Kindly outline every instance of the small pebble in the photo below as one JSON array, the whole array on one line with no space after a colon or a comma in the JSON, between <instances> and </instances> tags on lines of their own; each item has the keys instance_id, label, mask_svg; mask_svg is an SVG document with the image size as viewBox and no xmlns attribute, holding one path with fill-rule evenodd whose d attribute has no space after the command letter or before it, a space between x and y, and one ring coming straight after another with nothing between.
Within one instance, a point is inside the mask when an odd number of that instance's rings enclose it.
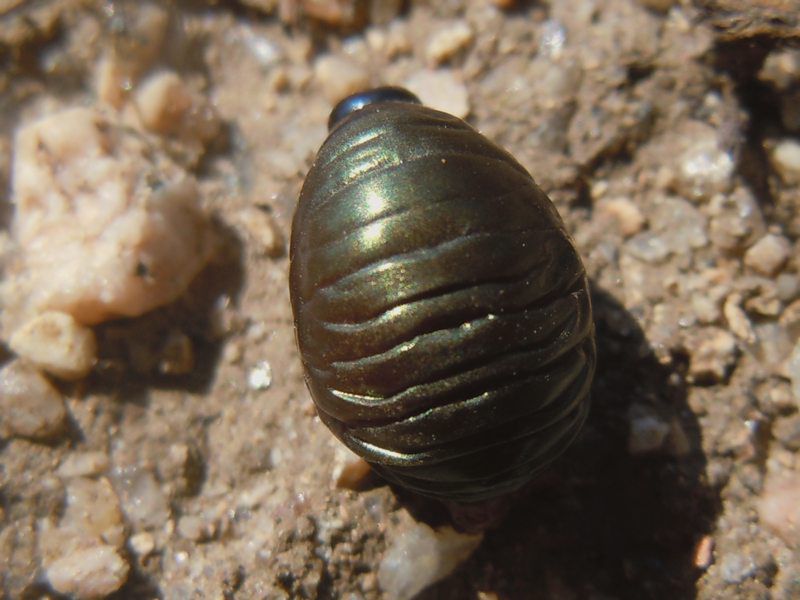
<instances>
[{"instance_id":1,"label":"small pebble","mask_svg":"<svg viewBox=\"0 0 800 600\"><path fill-rule=\"evenodd\" d=\"M700 540L695 548L694 558L693 562L695 567L699 569L705 570L713 563L713 554L714 542L712 537L708 535L704 535Z\"/></svg>"},{"instance_id":2,"label":"small pebble","mask_svg":"<svg viewBox=\"0 0 800 600\"><path fill-rule=\"evenodd\" d=\"M420 70L406 80L405 85L411 92L418 96L423 104L432 108L451 114L460 118L465 118L470 111L468 92L461 78L452 71L444 69L440 70Z\"/></svg>"},{"instance_id":3,"label":"small pebble","mask_svg":"<svg viewBox=\"0 0 800 600\"><path fill-rule=\"evenodd\" d=\"M332 27L350 28L355 26L361 21L363 4L357 0L339 0L335 1L327 0L302 0L302 2L281 2L278 6L283 6L300 5L305 16L319 21Z\"/></svg>"},{"instance_id":4,"label":"small pebble","mask_svg":"<svg viewBox=\"0 0 800 600\"><path fill-rule=\"evenodd\" d=\"M211 540L216 534L216 527L214 523L210 523L201 517L196 515L183 515L178 521L177 528L178 534L187 539L197 542Z\"/></svg>"},{"instance_id":5,"label":"small pebble","mask_svg":"<svg viewBox=\"0 0 800 600\"><path fill-rule=\"evenodd\" d=\"M664 302L658 304L653 307L652 318L647 328L647 336L653 348L658 356L663 356L666 349L672 345L677 335L677 328L691 326L690 317L682 316L680 310L677 304Z\"/></svg>"},{"instance_id":6,"label":"small pebble","mask_svg":"<svg viewBox=\"0 0 800 600\"><path fill-rule=\"evenodd\" d=\"M755 343L756 337L751 322L741 307L742 298L741 294L735 293L728 296L723 306L723 314L728 324L730 331L740 339L748 343Z\"/></svg>"},{"instance_id":7,"label":"small pebble","mask_svg":"<svg viewBox=\"0 0 800 600\"><path fill-rule=\"evenodd\" d=\"M432 66L436 66L450 59L459 52L468 46L472 41L474 37L474 33L470 25L465 20L458 20L447 25L432 34L426 48L426 56L428 61Z\"/></svg>"},{"instance_id":8,"label":"small pebble","mask_svg":"<svg viewBox=\"0 0 800 600\"><path fill-rule=\"evenodd\" d=\"M557 59L562 55L567 39L567 32L564 26L557 19L549 19L541 25L540 34L539 51L541 56L551 59Z\"/></svg>"},{"instance_id":9,"label":"small pebble","mask_svg":"<svg viewBox=\"0 0 800 600\"><path fill-rule=\"evenodd\" d=\"M170 508L168 500L161 487L150 470L134 466L118 470L115 474L115 479L120 495L121 504L127 518L136 530L147 529L155 530L163 527L170 517Z\"/></svg>"},{"instance_id":10,"label":"small pebble","mask_svg":"<svg viewBox=\"0 0 800 600\"><path fill-rule=\"evenodd\" d=\"M161 350L159 360L159 370L162 374L169 375L184 375L190 373L194 367L194 354L192 341L187 335L182 332L177 330L173 330L168 335Z\"/></svg>"},{"instance_id":11,"label":"small pebble","mask_svg":"<svg viewBox=\"0 0 800 600\"><path fill-rule=\"evenodd\" d=\"M314 74L320 85L325 96L331 103L335 103L352 94L361 91L369 86L369 75L366 70L349 59L333 55L325 55L316 60L314 67Z\"/></svg>"},{"instance_id":12,"label":"small pebble","mask_svg":"<svg viewBox=\"0 0 800 600\"><path fill-rule=\"evenodd\" d=\"M684 199L673 197L664 197L658 202L655 210L650 219L653 229L657 231L662 240L672 253L679 254L685 254L694 249L702 248L708 244L707 227L707 219L700 210Z\"/></svg>"},{"instance_id":13,"label":"small pebble","mask_svg":"<svg viewBox=\"0 0 800 600\"><path fill-rule=\"evenodd\" d=\"M283 460L284 452L278 447L274 447L270 449L269 456L269 461L271 466L274 467L280 465Z\"/></svg>"},{"instance_id":14,"label":"small pebble","mask_svg":"<svg viewBox=\"0 0 800 600\"><path fill-rule=\"evenodd\" d=\"M252 28L245 24L241 24L243 25L238 29L239 39L246 47L262 68L269 69L278 65L283 57L283 52L279 45L267 36L256 33Z\"/></svg>"},{"instance_id":15,"label":"small pebble","mask_svg":"<svg viewBox=\"0 0 800 600\"><path fill-rule=\"evenodd\" d=\"M625 245L625 247L631 255L647 263L654 263L661 262L667 258L670 253L670 249L662 237L653 232L647 231L639 234L630 239Z\"/></svg>"},{"instance_id":16,"label":"small pebble","mask_svg":"<svg viewBox=\"0 0 800 600\"><path fill-rule=\"evenodd\" d=\"M691 352L689 374L696 382L713 384L725 381L736 363L738 352L737 344L734 336L725 330L714 327L706 327L698 332L696 337L697 341L690 350Z\"/></svg>"},{"instance_id":17,"label":"small pebble","mask_svg":"<svg viewBox=\"0 0 800 600\"><path fill-rule=\"evenodd\" d=\"M752 557L739 553L731 553L725 555L720 564L720 572L724 581L729 584L735 584L740 583L756 574L757 567Z\"/></svg>"},{"instance_id":18,"label":"small pebble","mask_svg":"<svg viewBox=\"0 0 800 600\"><path fill-rule=\"evenodd\" d=\"M210 332L215 338L219 339L241 331L245 327L246 322L242 315L238 310L232 298L227 294L222 294L215 302L210 315Z\"/></svg>"},{"instance_id":19,"label":"small pebble","mask_svg":"<svg viewBox=\"0 0 800 600\"><path fill-rule=\"evenodd\" d=\"M791 547L800 548L800 473L793 472L785 474L768 473L758 504L758 513L762 524L784 540Z\"/></svg>"},{"instance_id":20,"label":"small pebble","mask_svg":"<svg viewBox=\"0 0 800 600\"><path fill-rule=\"evenodd\" d=\"M257 507L268 501L273 494L275 494L276 488L276 483L271 479L265 478L255 482L243 490L238 493L238 499L236 499L236 506L243 508L250 509Z\"/></svg>"},{"instance_id":21,"label":"small pebble","mask_svg":"<svg viewBox=\"0 0 800 600\"><path fill-rule=\"evenodd\" d=\"M192 106L192 96L182 79L175 72L161 72L152 75L137 88L135 99L135 105L140 119L145 128L160 134L167 134L174 133L180 128L182 120Z\"/></svg>"},{"instance_id":22,"label":"small pebble","mask_svg":"<svg viewBox=\"0 0 800 600\"><path fill-rule=\"evenodd\" d=\"M725 192L728 188L735 166L731 153L722 148L718 136L718 130L700 122L693 122L686 129L685 134L692 142L678 158L678 169L676 183L679 191L686 197L693 200L702 200L710 198L716 194Z\"/></svg>"},{"instance_id":23,"label":"small pebble","mask_svg":"<svg viewBox=\"0 0 800 600\"><path fill-rule=\"evenodd\" d=\"M765 59L759 75L759 79L771 83L778 91L786 91L796 83L800 81L800 50L788 48L781 48L771 52Z\"/></svg>"},{"instance_id":24,"label":"small pebble","mask_svg":"<svg viewBox=\"0 0 800 600\"><path fill-rule=\"evenodd\" d=\"M108 104L118 109L124 105L128 92L132 87L136 72L112 53L107 53L97 64L95 76L95 87L97 96L100 101Z\"/></svg>"},{"instance_id":25,"label":"small pebble","mask_svg":"<svg viewBox=\"0 0 800 600\"><path fill-rule=\"evenodd\" d=\"M57 592L79 599L91 599L104 597L118 590L126 582L130 568L127 562L121 557L116 548L110 545L97 545L84 549L80 549L48 564L44 573L49 583Z\"/></svg>"},{"instance_id":26,"label":"small pebble","mask_svg":"<svg viewBox=\"0 0 800 600\"><path fill-rule=\"evenodd\" d=\"M237 213L237 220L245 231L251 246L258 255L277 258L284 254L284 238L274 218L268 211L256 206L249 206Z\"/></svg>"},{"instance_id":27,"label":"small pebble","mask_svg":"<svg viewBox=\"0 0 800 600\"><path fill-rule=\"evenodd\" d=\"M744 257L744 263L748 267L763 275L770 277L775 275L784 265L790 256L791 250L791 243L783 236L770 233L764 236L747 251Z\"/></svg>"},{"instance_id":28,"label":"small pebble","mask_svg":"<svg viewBox=\"0 0 800 600\"><path fill-rule=\"evenodd\" d=\"M634 202L627 198L609 198L598 203L598 210L602 214L604 214L615 220L619 228L620 232L624 237L628 237L641 231L645 224L646 220L642 212Z\"/></svg>"},{"instance_id":29,"label":"small pebble","mask_svg":"<svg viewBox=\"0 0 800 600\"><path fill-rule=\"evenodd\" d=\"M781 313L782 305L777 296L774 286L763 290L756 296L747 299L744 304L744 307L747 312L758 316L764 316L774 318L778 317Z\"/></svg>"},{"instance_id":30,"label":"small pebble","mask_svg":"<svg viewBox=\"0 0 800 600\"><path fill-rule=\"evenodd\" d=\"M160 71L152 75L138 87L133 105L137 120L143 128L158 134L180 140L184 149L186 161L192 165L204 153L205 147L217 137L221 126L221 119L214 106L206 97L192 91L177 73Z\"/></svg>"},{"instance_id":31,"label":"small pebble","mask_svg":"<svg viewBox=\"0 0 800 600\"><path fill-rule=\"evenodd\" d=\"M800 298L785 307L779 319L780 325L786 329L789 335L794 336L800 339Z\"/></svg>"},{"instance_id":32,"label":"small pebble","mask_svg":"<svg viewBox=\"0 0 800 600\"><path fill-rule=\"evenodd\" d=\"M234 364L238 363L243 359L244 349L241 343L237 340L232 340L225 343L222 353L222 361L229 364Z\"/></svg>"},{"instance_id":33,"label":"small pebble","mask_svg":"<svg viewBox=\"0 0 800 600\"><path fill-rule=\"evenodd\" d=\"M371 469L370 465L365 461L346 448L342 449L337 449L335 465L332 470L332 478L337 488L355 490L359 490L370 473Z\"/></svg>"},{"instance_id":34,"label":"small pebble","mask_svg":"<svg viewBox=\"0 0 800 600\"><path fill-rule=\"evenodd\" d=\"M788 273L781 273L777 278L775 282L777 298L783 302L789 303L794 301L800 294L800 278L796 275Z\"/></svg>"},{"instance_id":35,"label":"small pebble","mask_svg":"<svg viewBox=\"0 0 800 600\"><path fill-rule=\"evenodd\" d=\"M651 271L646 264L641 261L636 259L629 253L622 253L619 260L620 270L622 277L625 304L630 307L640 304L646 301L646 293L649 288L648 283L648 273Z\"/></svg>"},{"instance_id":36,"label":"small pebble","mask_svg":"<svg viewBox=\"0 0 800 600\"><path fill-rule=\"evenodd\" d=\"M59 466L56 472L61 478L68 479L75 477L91 477L99 475L107 471L109 464L109 460L108 456L105 452L97 451L87 451L83 452L74 452L68 455Z\"/></svg>"},{"instance_id":37,"label":"small pebble","mask_svg":"<svg viewBox=\"0 0 800 600\"><path fill-rule=\"evenodd\" d=\"M757 324L754 329L756 334L757 343L754 349L757 357L763 368L777 375L788 375L784 369L786 361L792 352L794 339L790 338L785 329L775 322L763 322Z\"/></svg>"},{"instance_id":38,"label":"small pebble","mask_svg":"<svg viewBox=\"0 0 800 600\"><path fill-rule=\"evenodd\" d=\"M96 480L81 477L69 481L66 492L66 509L58 527L62 529L68 529L77 532L82 536L100 539L104 543L110 544L116 547L121 547L125 539L125 528L120 507L119 498L107 478Z\"/></svg>"},{"instance_id":39,"label":"small pebble","mask_svg":"<svg viewBox=\"0 0 800 600\"><path fill-rule=\"evenodd\" d=\"M272 372L271 365L266 361L262 361L252 368L248 374L248 386L251 390L258 391L262 391L268 389L272 383Z\"/></svg>"},{"instance_id":40,"label":"small pebble","mask_svg":"<svg viewBox=\"0 0 800 600\"><path fill-rule=\"evenodd\" d=\"M120 588L128 578L129 566L117 551L125 544L125 528L117 496L109 481L104 478L97 480L79 477L70 481L66 490L66 507L56 528L49 519L40 519L38 537L40 557L44 576L52 587L60 593L76 598L102 598Z\"/></svg>"},{"instance_id":41,"label":"small pebble","mask_svg":"<svg viewBox=\"0 0 800 600\"><path fill-rule=\"evenodd\" d=\"M692 295L690 302L692 311L700 323L707 324L711 324L716 322L720 319L722 315L720 299L710 296L705 290Z\"/></svg>"},{"instance_id":42,"label":"small pebble","mask_svg":"<svg viewBox=\"0 0 800 600\"><path fill-rule=\"evenodd\" d=\"M159 464L159 474L162 480L171 480L186 476L186 470L189 465L191 453L188 445L181 443L175 443L170 446L168 451Z\"/></svg>"},{"instance_id":43,"label":"small pebble","mask_svg":"<svg viewBox=\"0 0 800 600\"><path fill-rule=\"evenodd\" d=\"M716 441L718 453L734 455L743 460L749 460L753 458L757 452L756 443L758 439L759 427L756 422L738 418L734 418L729 420L722 435Z\"/></svg>"},{"instance_id":44,"label":"small pebble","mask_svg":"<svg viewBox=\"0 0 800 600\"><path fill-rule=\"evenodd\" d=\"M97 346L94 334L90 329L78 323L71 315L55 311L47 311L30 320L17 330L11 337L9 345L15 353L43 370L60 378L68 380L75 380L85 377L96 363Z\"/></svg>"},{"instance_id":45,"label":"small pebble","mask_svg":"<svg viewBox=\"0 0 800 600\"><path fill-rule=\"evenodd\" d=\"M387 59L392 59L400 55L410 53L413 49L413 43L409 35L407 22L402 20L398 20L391 23L388 28L373 28L368 29L366 37L368 44L372 50L383 53Z\"/></svg>"},{"instance_id":46,"label":"small pebble","mask_svg":"<svg viewBox=\"0 0 800 600\"><path fill-rule=\"evenodd\" d=\"M67 412L61 395L39 371L19 360L14 360L3 367L0 371L0 425L8 434L37 439L49 438L63 431L66 422Z\"/></svg>"},{"instance_id":47,"label":"small pebble","mask_svg":"<svg viewBox=\"0 0 800 600\"><path fill-rule=\"evenodd\" d=\"M709 211L712 217L709 229L709 233L712 243L726 251L740 251L745 249L764 234L765 228L764 220L761 210L752 194L746 189L739 187L731 194L720 194L713 197L709 204Z\"/></svg>"},{"instance_id":48,"label":"small pebble","mask_svg":"<svg viewBox=\"0 0 800 600\"><path fill-rule=\"evenodd\" d=\"M795 410L800 409L800 402L795 403L791 389L788 384L784 385L782 381L779 385L774 385L773 382L767 381L760 393L759 404L765 407L765 412L774 413L786 413Z\"/></svg>"},{"instance_id":49,"label":"small pebble","mask_svg":"<svg viewBox=\"0 0 800 600\"><path fill-rule=\"evenodd\" d=\"M449 575L476 550L483 538L482 535L460 534L448 526L435 531L424 523L414 522L401 531L390 543L379 566L378 579L381 587L388 597L397 600L409 600L427 587Z\"/></svg>"},{"instance_id":50,"label":"small pebble","mask_svg":"<svg viewBox=\"0 0 800 600\"><path fill-rule=\"evenodd\" d=\"M788 449L794 451L800 450L800 414L796 414L791 416L777 420L774 425L772 432L775 439Z\"/></svg>"},{"instance_id":51,"label":"small pebble","mask_svg":"<svg viewBox=\"0 0 800 600\"><path fill-rule=\"evenodd\" d=\"M378 592L379 588L379 584L377 574L373 572L369 572L364 574L359 585L360 589L364 592L370 592L374 593Z\"/></svg>"},{"instance_id":52,"label":"small pebble","mask_svg":"<svg viewBox=\"0 0 800 600\"><path fill-rule=\"evenodd\" d=\"M131 536L129 540L129 544L132 551L142 559L152 553L155 548L155 540L152 534L148 532L142 532Z\"/></svg>"},{"instance_id":53,"label":"small pebble","mask_svg":"<svg viewBox=\"0 0 800 600\"><path fill-rule=\"evenodd\" d=\"M783 180L787 183L793 184L800 183L800 141L792 139L787 139L779 142L774 148L771 155L773 165Z\"/></svg>"},{"instance_id":54,"label":"small pebble","mask_svg":"<svg viewBox=\"0 0 800 600\"><path fill-rule=\"evenodd\" d=\"M246 334L246 339L252 343L258 342L266 338L270 331L270 327L263 321L256 321L248 323Z\"/></svg>"},{"instance_id":55,"label":"small pebble","mask_svg":"<svg viewBox=\"0 0 800 600\"><path fill-rule=\"evenodd\" d=\"M630 428L628 442L628 450L630 454L635 455L649 453L661 449L670 431L670 425L662 420L659 416L646 408L638 405L632 405L629 412Z\"/></svg>"}]
</instances>

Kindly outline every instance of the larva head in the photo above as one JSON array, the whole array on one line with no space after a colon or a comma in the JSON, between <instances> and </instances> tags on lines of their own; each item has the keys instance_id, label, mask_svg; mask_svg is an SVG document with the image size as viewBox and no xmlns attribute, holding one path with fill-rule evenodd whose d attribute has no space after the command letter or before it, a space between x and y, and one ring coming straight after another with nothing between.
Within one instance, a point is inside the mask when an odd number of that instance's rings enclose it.
<instances>
[{"instance_id":1,"label":"larva head","mask_svg":"<svg viewBox=\"0 0 800 600\"><path fill-rule=\"evenodd\" d=\"M328 123L328 128L330 132L347 117L369 105L390 102L400 102L416 104L421 104L420 100L413 94L403 88L390 86L386 86L360 92L351 95L343 99L335 106L330 115Z\"/></svg>"}]
</instances>

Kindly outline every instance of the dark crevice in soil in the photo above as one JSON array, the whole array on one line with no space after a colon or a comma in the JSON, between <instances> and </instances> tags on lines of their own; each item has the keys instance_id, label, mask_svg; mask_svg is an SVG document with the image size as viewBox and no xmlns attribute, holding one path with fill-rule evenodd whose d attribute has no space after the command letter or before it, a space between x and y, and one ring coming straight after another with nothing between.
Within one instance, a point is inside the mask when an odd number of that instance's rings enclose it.
<instances>
[{"instance_id":1,"label":"dark crevice in soil","mask_svg":"<svg viewBox=\"0 0 800 600\"><path fill-rule=\"evenodd\" d=\"M136 561L131 561L132 568L131 573L125 585L112 595L108 596L108 600L132 600L142 598L146 598L154 600L159 600L164 597L155 581L148 574L137 567Z\"/></svg>"},{"instance_id":2,"label":"dark crevice in soil","mask_svg":"<svg viewBox=\"0 0 800 600\"><path fill-rule=\"evenodd\" d=\"M781 129L780 120L779 97L770 86L758 80L757 75L766 57L776 44L775 40L768 38L751 38L749 39L718 43L715 49L715 67L733 80L737 97L749 116L743 147L738 159L737 170L765 212L771 213L775 203L769 182L769 163L764 143L769 136Z\"/></svg>"},{"instance_id":3,"label":"dark crevice in soil","mask_svg":"<svg viewBox=\"0 0 800 600\"><path fill-rule=\"evenodd\" d=\"M699 540L711 531L721 508L718 492L708 487L704 475L706 458L702 450L699 423L687 403L685 365L664 366L655 358L634 318L606 292L592 290L598 330L598 371L593 390L593 405L585 430L572 448L529 487L526 498L518 502L498 528L489 532L478 552L449 579L423 593L422 598L452 599L466 597L471 589L492 589L504 598L550 599L567 589L581 597L608 596L633 599L694 598L701 571L694 566L694 551ZM633 405L647 407L667 422L677 422L690 449L637 454L629 451L629 413ZM426 521L436 524L435 516L428 512Z\"/></svg>"},{"instance_id":4,"label":"dark crevice in soil","mask_svg":"<svg viewBox=\"0 0 800 600\"><path fill-rule=\"evenodd\" d=\"M48 598L54 600L69 600L69 596L62 595L54 592L51 588L43 583L35 583L35 584L25 589L18 600L39 600L42 598Z\"/></svg>"},{"instance_id":5,"label":"dark crevice in soil","mask_svg":"<svg viewBox=\"0 0 800 600\"><path fill-rule=\"evenodd\" d=\"M63 31L59 23L53 31L45 31L40 29L35 22L26 15L22 15L18 18L30 31L30 35L20 44L12 48L0 43L0 66L15 78L23 76L41 78L45 75L42 69L42 56L46 54L48 47L58 47L63 41ZM10 21L10 16L6 14L5 19Z\"/></svg>"},{"instance_id":6,"label":"dark crevice in soil","mask_svg":"<svg viewBox=\"0 0 800 600\"><path fill-rule=\"evenodd\" d=\"M648 78L655 72L655 66L648 64L632 64L627 67L627 84L631 87Z\"/></svg>"},{"instance_id":7,"label":"dark crevice in soil","mask_svg":"<svg viewBox=\"0 0 800 600\"><path fill-rule=\"evenodd\" d=\"M587 220L591 216L593 208L593 203L590 185L591 178L587 176L581 176L576 181L576 185L575 198L570 207L574 210L582 210L586 212L586 216Z\"/></svg>"}]
</instances>

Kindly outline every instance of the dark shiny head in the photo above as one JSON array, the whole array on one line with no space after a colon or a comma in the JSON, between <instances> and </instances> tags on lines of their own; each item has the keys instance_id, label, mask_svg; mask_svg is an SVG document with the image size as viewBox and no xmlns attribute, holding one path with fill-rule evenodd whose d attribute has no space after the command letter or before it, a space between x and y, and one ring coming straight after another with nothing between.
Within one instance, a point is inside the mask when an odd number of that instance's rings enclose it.
<instances>
[{"instance_id":1,"label":"dark shiny head","mask_svg":"<svg viewBox=\"0 0 800 600\"><path fill-rule=\"evenodd\" d=\"M328 130L331 131L342 121L351 114L362 109L367 106L373 104L389 102L400 102L416 104L421 104L420 100L413 94L403 88L387 86L376 88L351 95L339 102L331 112L328 123Z\"/></svg>"}]
</instances>

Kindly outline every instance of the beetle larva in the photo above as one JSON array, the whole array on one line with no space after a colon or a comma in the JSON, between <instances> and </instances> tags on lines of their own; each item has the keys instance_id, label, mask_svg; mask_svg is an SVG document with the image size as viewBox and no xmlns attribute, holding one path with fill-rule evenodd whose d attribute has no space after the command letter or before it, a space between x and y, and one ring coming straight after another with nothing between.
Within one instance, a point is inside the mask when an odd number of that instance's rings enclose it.
<instances>
[{"instance_id":1,"label":"beetle larva","mask_svg":"<svg viewBox=\"0 0 800 600\"><path fill-rule=\"evenodd\" d=\"M331 114L331 131L305 180L292 226L290 285L297 337L308 385L322 420L332 432L387 479L426 496L463 503L486 500L518 490L571 443L585 420L595 363L594 329L585 269L553 204L514 158L456 117L422 106L412 94L397 88L380 88L344 99Z\"/></svg>"}]
</instances>

